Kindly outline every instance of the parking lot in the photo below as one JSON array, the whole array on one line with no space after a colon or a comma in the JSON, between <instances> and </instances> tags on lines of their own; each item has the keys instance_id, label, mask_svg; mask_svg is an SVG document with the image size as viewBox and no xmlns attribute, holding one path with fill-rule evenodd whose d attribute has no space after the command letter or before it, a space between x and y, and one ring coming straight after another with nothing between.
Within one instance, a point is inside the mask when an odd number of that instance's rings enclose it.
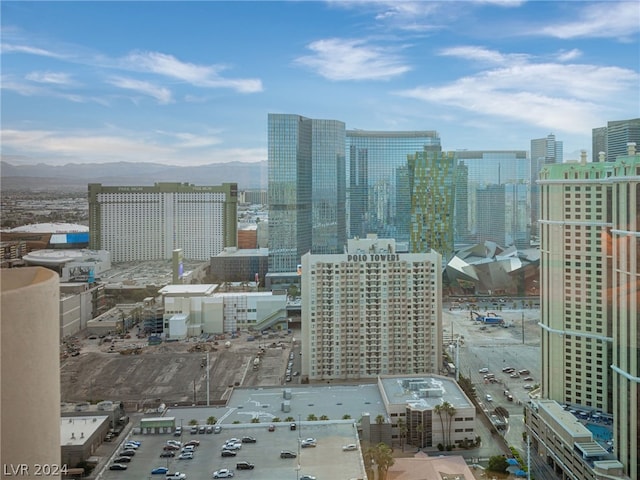
<instances>
[{"instance_id":1,"label":"parking lot","mask_svg":"<svg viewBox=\"0 0 640 480\"><path fill-rule=\"evenodd\" d=\"M179 438L169 434L130 435L131 439L140 441L141 445L125 471L115 471L105 470L102 478L107 480L152 479L165 480L165 474L152 475L151 471L157 467L167 467L170 473L181 472L186 474L187 480L212 478L213 472L225 468L233 470L236 478L273 480L296 479L304 475L312 475L320 479L339 479L364 478L359 451L342 451L342 446L354 442L353 425L339 422L319 425L308 425L305 421L302 429L290 430L288 423L277 423L274 431L269 431L268 425L224 425L220 434L191 434L188 426ZM201 443L196 449L192 460L159 457L168 440L188 441L197 440ZM243 443L235 457L221 457L221 449L225 442L233 437L241 439L244 435L256 438L256 443ZM317 447L300 448L301 441L309 437L317 439ZM254 470L236 470L236 463L245 461L255 465ZM296 453L296 458L280 458L282 449ZM335 457L339 458L339 462L326 461Z\"/></svg>"}]
</instances>

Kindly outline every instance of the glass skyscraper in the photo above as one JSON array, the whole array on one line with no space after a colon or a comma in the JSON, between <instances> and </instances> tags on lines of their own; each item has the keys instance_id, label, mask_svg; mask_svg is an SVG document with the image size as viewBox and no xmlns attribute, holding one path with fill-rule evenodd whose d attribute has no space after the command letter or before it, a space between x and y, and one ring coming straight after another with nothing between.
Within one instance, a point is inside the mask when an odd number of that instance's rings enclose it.
<instances>
[{"instance_id":1,"label":"glass skyscraper","mask_svg":"<svg viewBox=\"0 0 640 480\"><path fill-rule=\"evenodd\" d=\"M414 155L418 152L441 150L440 137L436 131L380 131L346 130L346 150L348 154L348 163L349 237L364 237L369 233L376 233L379 237L394 238L399 242L409 243L409 226L406 220L410 213L410 192L407 188L407 155Z\"/></svg>"},{"instance_id":2,"label":"glass skyscraper","mask_svg":"<svg viewBox=\"0 0 640 480\"><path fill-rule=\"evenodd\" d=\"M481 243L488 240L504 246L515 245L520 248L528 247L530 238L529 167L527 151L457 151L455 154L458 166L457 171L455 218L455 240L456 244Z\"/></svg>"},{"instance_id":3,"label":"glass skyscraper","mask_svg":"<svg viewBox=\"0 0 640 480\"><path fill-rule=\"evenodd\" d=\"M539 231L538 225L540 196L539 193L540 190L537 183L539 173L544 166L550 164L559 164L563 163L563 142L556 140L555 135L549 134L547 137L538 139L531 139L531 154L530 158L531 164L530 178L531 198L531 231L533 235L537 235Z\"/></svg>"},{"instance_id":4,"label":"glass skyscraper","mask_svg":"<svg viewBox=\"0 0 640 480\"><path fill-rule=\"evenodd\" d=\"M295 272L303 253L340 253L346 242L345 124L335 120L316 120L293 114L268 114L268 188L269 210L269 273Z\"/></svg>"}]
</instances>

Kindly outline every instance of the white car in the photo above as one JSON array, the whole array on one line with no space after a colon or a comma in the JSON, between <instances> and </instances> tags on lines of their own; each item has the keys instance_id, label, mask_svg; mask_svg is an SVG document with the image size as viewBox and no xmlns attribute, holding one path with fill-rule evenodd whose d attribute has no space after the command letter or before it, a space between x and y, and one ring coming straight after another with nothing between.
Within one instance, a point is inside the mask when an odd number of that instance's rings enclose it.
<instances>
[{"instance_id":1,"label":"white car","mask_svg":"<svg viewBox=\"0 0 640 480\"><path fill-rule=\"evenodd\" d=\"M183 452L177 457L179 461L180 460L187 460L185 459L191 460L195 457L194 456L193 452Z\"/></svg>"},{"instance_id":2,"label":"white car","mask_svg":"<svg viewBox=\"0 0 640 480\"><path fill-rule=\"evenodd\" d=\"M213 474L213 478L215 479L222 478L230 478L234 476L234 472L231 470L225 468L214 472Z\"/></svg>"},{"instance_id":3,"label":"white car","mask_svg":"<svg viewBox=\"0 0 640 480\"><path fill-rule=\"evenodd\" d=\"M493 401L493 397L489 394L487 394L485 398L486 398L486 401L491 402Z\"/></svg>"},{"instance_id":4,"label":"white car","mask_svg":"<svg viewBox=\"0 0 640 480\"><path fill-rule=\"evenodd\" d=\"M347 444L349 445L344 445L342 448L343 451L354 451L358 448L356 444Z\"/></svg>"},{"instance_id":5,"label":"white car","mask_svg":"<svg viewBox=\"0 0 640 480\"><path fill-rule=\"evenodd\" d=\"M186 474L178 472L174 472L176 473L168 474L166 475L165 480L186 480L187 477Z\"/></svg>"},{"instance_id":6,"label":"white car","mask_svg":"<svg viewBox=\"0 0 640 480\"><path fill-rule=\"evenodd\" d=\"M489 371L490 370L486 367L484 367L478 370L479 373L488 373Z\"/></svg>"}]
</instances>

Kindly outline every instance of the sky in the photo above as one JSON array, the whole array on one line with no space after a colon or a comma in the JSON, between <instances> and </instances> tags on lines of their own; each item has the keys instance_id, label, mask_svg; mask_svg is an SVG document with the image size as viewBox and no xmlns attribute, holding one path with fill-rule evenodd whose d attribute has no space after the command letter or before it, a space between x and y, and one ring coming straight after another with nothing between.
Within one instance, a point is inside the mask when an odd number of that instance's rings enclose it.
<instances>
[{"instance_id":1,"label":"sky","mask_svg":"<svg viewBox=\"0 0 640 480\"><path fill-rule=\"evenodd\" d=\"M444 150L530 150L530 140L553 134L564 143L564 159L578 159L581 148L591 153L591 130L609 121L640 117L640 1L617 2L488 0L432 2L373 1L93 2L1 1L1 159L15 165L45 163L58 166L69 163L148 162L185 166L237 161L254 162L267 160L267 114L286 113L345 122L347 129L382 130L437 130Z\"/></svg>"}]
</instances>

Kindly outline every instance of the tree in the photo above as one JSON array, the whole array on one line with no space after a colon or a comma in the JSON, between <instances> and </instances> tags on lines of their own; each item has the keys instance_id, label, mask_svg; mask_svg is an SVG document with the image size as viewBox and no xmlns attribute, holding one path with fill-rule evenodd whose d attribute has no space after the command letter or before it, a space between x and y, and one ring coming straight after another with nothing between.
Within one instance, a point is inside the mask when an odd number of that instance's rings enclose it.
<instances>
[{"instance_id":1,"label":"tree","mask_svg":"<svg viewBox=\"0 0 640 480\"><path fill-rule=\"evenodd\" d=\"M286 417L284 421L287 422L293 422L295 419L291 416L287 416L289 417Z\"/></svg>"},{"instance_id":2,"label":"tree","mask_svg":"<svg viewBox=\"0 0 640 480\"><path fill-rule=\"evenodd\" d=\"M329 417L326 415L322 415L320 418L320 420L329 420Z\"/></svg>"},{"instance_id":3,"label":"tree","mask_svg":"<svg viewBox=\"0 0 640 480\"><path fill-rule=\"evenodd\" d=\"M252 418L251 421L251 423L260 423L260 422L259 418Z\"/></svg>"},{"instance_id":4,"label":"tree","mask_svg":"<svg viewBox=\"0 0 640 480\"><path fill-rule=\"evenodd\" d=\"M189 425L198 425L198 421L196 419L192 419L189 421Z\"/></svg>"},{"instance_id":5,"label":"tree","mask_svg":"<svg viewBox=\"0 0 640 480\"><path fill-rule=\"evenodd\" d=\"M373 480L374 476L373 466L374 456L374 446L370 446L363 451L363 458L365 470L366 475L368 479Z\"/></svg>"},{"instance_id":6,"label":"tree","mask_svg":"<svg viewBox=\"0 0 640 480\"><path fill-rule=\"evenodd\" d=\"M351 416L348 414L346 414L342 416L342 419L345 420L351 419Z\"/></svg>"},{"instance_id":7,"label":"tree","mask_svg":"<svg viewBox=\"0 0 640 480\"><path fill-rule=\"evenodd\" d=\"M407 427L406 423L403 418L399 418L397 423L402 451L404 451L404 441L403 441L406 435L407 431Z\"/></svg>"},{"instance_id":8,"label":"tree","mask_svg":"<svg viewBox=\"0 0 640 480\"><path fill-rule=\"evenodd\" d=\"M318 419L315 414L309 414L307 418L308 421L317 421Z\"/></svg>"},{"instance_id":9,"label":"tree","mask_svg":"<svg viewBox=\"0 0 640 480\"><path fill-rule=\"evenodd\" d=\"M503 455L497 455L489 458L488 466L488 470L499 473L506 473L509 465L506 459Z\"/></svg>"},{"instance_id":10,"label":"tree","mask_svg":"<svg viewBox=\"0 0 640 480\"><path fill-rule=\"evenodd\" d=\"M274 417L272 420L273 423L281 422L281 419L278 417Z\"/></svg>"},{"instance_id":11,"label":"tree","mask_svg":"<svg viewBox=\"0 0 640 480\"><path fill-rule=\"evenodd\" d=\"M447 420L447 446L452 446L451 435L452 421L454 417L457 412L455 408L449 402L444 402L443 404L446 413L448 417Z\"/></svg>"},{"instance_id":12,"label":"tree","mask_svg":"<svg viewBox=\"0 0 640 480\"><path fill-rule=\"evenodd\" d=\"M443 415L445 412L445 403L436 405L434 408L434 412L439 416L441 425L441 429L443 438L443 443L445 447L447 444L447 440L444 422Z\"/></svg>"},{"instance_id":13,"label":"tree","mask_svg":"<svg viewBox=\"0 0 640 480\"><path fill-rule=\"evenodd\" d=\"M373 459L377 466L378 476L378 480L386 480L388 470L394 463L393 453L390 447L384 443L380 442L374 447L373 452Z\"/></svg>"},{"instance_id":14,"label":"tree","mask_svg":"<svg viewBox=\"0 0 640 480\"><path fill-rule=\"evenodd\" d=\"M217 418L214 416L209 416L206 421L207 425L213 425L217 423Z\"/></svg>"}]
</instances>

